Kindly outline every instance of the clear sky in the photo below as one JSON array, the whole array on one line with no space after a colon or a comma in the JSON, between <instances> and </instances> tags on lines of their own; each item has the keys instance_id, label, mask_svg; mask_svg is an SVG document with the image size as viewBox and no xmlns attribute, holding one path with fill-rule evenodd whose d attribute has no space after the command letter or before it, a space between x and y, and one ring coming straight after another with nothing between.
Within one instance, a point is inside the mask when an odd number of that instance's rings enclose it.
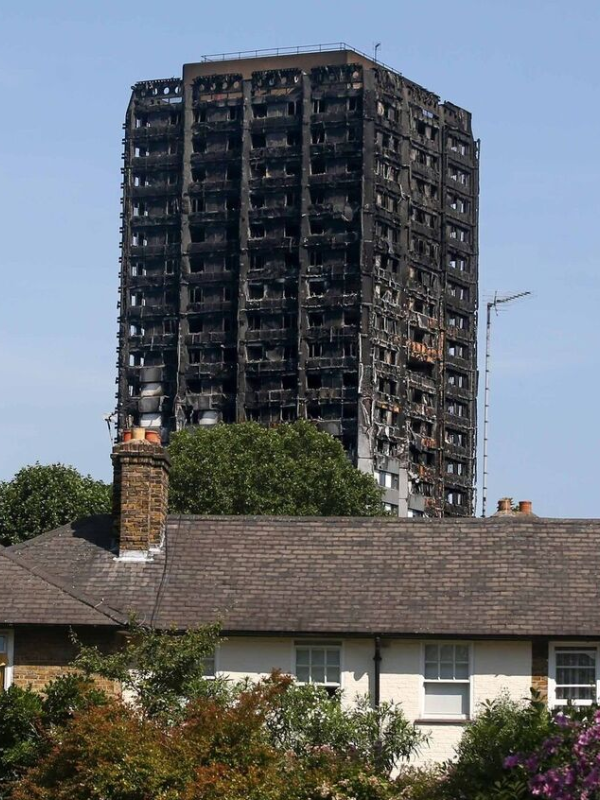
<instances>
[{"instance_id":1,"label":"clear sky","mask_svg":"<svg viewBox=\"0 0 600 800\"><path fill-rule=\"evenodd\" d=\"M10 478L23 464L62 461L98 478L110 479L110 444L103 416L114 408L122 125L132 82L181 74L181 65L211 53L343 41L367 53L380 41L379 58L413 80L473 113L475 135L481 138L480 269L481 334L485 323L485 301L495 292L533 291L535 296L504 309L494 321L489 495L492 506L501 495L534 500L534 510L545 516L600 516L599 426L600 404L599 314L600 132L600 2L596 0L410 0L363 2L232 0L226 3L111 0L31 0L27 4L0 0L0 229L1 233L0 352L2 439L0 446L0 479Z\"/></svg>"}]
</instances>

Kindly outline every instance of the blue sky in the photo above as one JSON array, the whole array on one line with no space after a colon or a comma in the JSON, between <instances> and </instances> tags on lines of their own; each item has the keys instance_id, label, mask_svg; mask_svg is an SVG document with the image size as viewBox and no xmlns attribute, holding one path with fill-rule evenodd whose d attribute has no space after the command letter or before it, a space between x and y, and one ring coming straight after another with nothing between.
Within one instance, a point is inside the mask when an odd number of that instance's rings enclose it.
<instances>
[{"instance_id":1,"label":"blue sky","mask_svg":"<svg viewBox=\"0 0 600 800\"><path fill-rule=\"evenodd\" d=\"M443 97L473 112L475 134L481 138L480 279L482 329L486 301L494 292L533 291L535 296L503 310L494 321L489 496L492 504L502 495L534 500L534 510L545 516L600 516L598 399L600 395L599 343L600 259L598 247L600 159L599 148L600 2L579 0L568 4L554 0L445 0L377 2L227 2L72 2L32 0L25 5L0 0L0 90L4 107L0 129L0 228L2 232L0 312L0 409L5 428L0 455L0 479L10 478L19 467L36 461L69 463L99 478L110 479L110 442L102 416L114 408L119 227L121 128L132 82L180 74L182 64L209 53L343 41L368 53L380 41L379 59Z\"/></svg>"}]
</instances>

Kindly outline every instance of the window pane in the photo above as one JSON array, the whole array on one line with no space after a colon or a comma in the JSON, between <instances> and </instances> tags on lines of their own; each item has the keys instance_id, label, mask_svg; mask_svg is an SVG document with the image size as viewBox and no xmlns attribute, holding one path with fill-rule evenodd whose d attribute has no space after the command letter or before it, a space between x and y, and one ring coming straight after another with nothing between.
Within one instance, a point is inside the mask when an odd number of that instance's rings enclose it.
<instances>
[{"instance_id":1,"label":"window pane","mask_svg":"<svg viewBox=\"0 0 600 800\"><path fill-rule=\"evenodd\" d=\"M438 670L438 666L437 662L435 663L425 663L425 679L436 679L439 677Z\"/></svg>"},{"instance_id":2,"label":"window pane","mask_svg":"<svg viewBox=\"0 0 600 800\"><path fill-rule=\"evenodd\" d=\"M203 677L215 677L215 656L207 657L202 659Z\"/></svg>"},{"instance_id":3,"label":"window pane","mask_svg":"<svg viewBox=\"0 0 600 800\"><path fill-rule=\"evenodd\" d=\"M468 646L464 645L457 645L455 648L455 660L458 662L464 662L468 663L469 659L469 655Z\"/></svg>"},{"instance_id":4,"label":"window pane","mask_svg":"<svg viewBox=\"0 0 600 800\"><path fill-rule=\"evenodd\" d=\"M468 664L457 663L455 667L455 671L454 675L455 679L469 679L469 671Z\"/></svg>"},{"instance_id":5,"label":"window pane","mask_svg":"<svg viewBox=\"0 0 600 800\"><path fill-rule=\"evenodd\" d=\"M454 666L452 662L441 662L439 670L439 677L442 679L454 679Z\"/></svg>"},{"instance_id":6,"label":"window pane","mask_svg":"<svg viewBox=\"0 0 600 800\"><path fill-rule=\"evenodd\" d=\"M575 701L580 700L596 700L596 696L595 687L589 686L591 687L557 687L556 694L557 699L562 700L571 700Z\"/></svg>"},{"instance_id":7,"label":"window pane","mask_svg":"<svg viewBox=\"0 0 600 800\"><path fill-rule=\"evenodd\" d=\"M296 647L296 676L299 681L307 683L340 683L340 648L332 646L307 646Z\"/></svg>"},{"instance_id":8,"label":"window pane","mask_svg":"<svg viewBox=\"0 0 600 800\"><path fill-rule=\"evenodd\" d=\"M426 662L437 662L438 658L438 649L437 645L425 645L425 658Z\"/></svg>"},{"instance_id":9,"label":"window pane","mask_svg":"<svg viewBox=\"0 0 600 800\"><path fill-rule=\"evenodd\" d=\"M442 645L440 648L440 660L443 661L448 662L448 661L452 662L454 658L454 645Z\"/></svg>"},{"instance_id":10,"label":"window pane","mask_svg":"<svg viewBox=\"0 0 600 800\"><path fill-rule=\"evenodd\" d=\"M304 683L308 683L310 679L310 672L308 666L298 666L297 664L296 675L297 680Z\"/></svg>"},{"instance_id":11,"label":"window pane","mask_svg":"<svg viewBox=\"0 0 600 800\"><path fill-rule=\"evenodd\" d=\"M449 716L462 716L467 717L469 713L469 684L433 683L425 683L425 706L424 710L426 715Z\"/></svg>"},{"instance_id":12,"label":"window pane","mask_svg":"<svg viewBox=\"0 0 600 800\"><path fill-rule=\"evenodd\" d=\"M317 683L325 683L325 667L317 667L313 665L311 671L311 681Z\"/></svg>"},{"instance_id":13,"label":"window pane","mask_svg":"<svg viewBox=\"0 0 600 800\"><path fill-rule=\"evenodd\" d=\"M564 667L562 668L557 668L557 683L562 684L574 685L581 684L588 684L595 683L595 669L568 667L569 668Z\"/></svg>"},{"instance_id":14,"label":"window pane","mask_svg":"<svg viewBox=\"0 0 600 800\"><path fill-rule=\"evenodd\" d=\"M557 666L573 666L588 667L592 668L595 667L595 654L588 652L557 652Z\"/></svg>"},{"instance_id":15,"label":"window pane","mask_svg":"<svg viewBox=\"0 0 600 800\"><path fill-rule=\"evenodd\" d=\"M330 666L327 668L326 681L328 683L333 683L340 684L340 672L339 667L334 666Z\"/></svg>"}]
</instances>

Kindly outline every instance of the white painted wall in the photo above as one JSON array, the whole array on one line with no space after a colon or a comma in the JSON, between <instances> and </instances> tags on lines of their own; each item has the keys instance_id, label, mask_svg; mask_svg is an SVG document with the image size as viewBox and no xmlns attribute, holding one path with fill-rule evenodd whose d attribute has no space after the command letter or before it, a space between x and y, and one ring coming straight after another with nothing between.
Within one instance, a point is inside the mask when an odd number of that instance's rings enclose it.
<instances>
[{"instance_id":1,"label":"white painted wall","mask_svg":"<svg viewBox=\"0 0 600 800\"><path fill-rule=\"evenodd\" d=\"M455 723L423 721L422 641L408 640L383 641L381 655L381 699L400 703L408 719L418 724L419 728L430 735L430 744L420 755L416 763L445 760L453 757L455 747L464 729L464 723ZM528 698L531 681L531 642L503 641L477 641L471 643L472 663L471 695L473 711L481 702L494 698L504 691L517 700ZM216 663L217 674L237 680L248 676L255 679L266 676L274 669L294 674L294 639L269 637L231 637L219 646ZM374 645L371 639L347 639L342 641L342 687L344 691L344 702L351 703L357 694L365 694L372 690L374 673Z\"/></svg>"}]
</instances>

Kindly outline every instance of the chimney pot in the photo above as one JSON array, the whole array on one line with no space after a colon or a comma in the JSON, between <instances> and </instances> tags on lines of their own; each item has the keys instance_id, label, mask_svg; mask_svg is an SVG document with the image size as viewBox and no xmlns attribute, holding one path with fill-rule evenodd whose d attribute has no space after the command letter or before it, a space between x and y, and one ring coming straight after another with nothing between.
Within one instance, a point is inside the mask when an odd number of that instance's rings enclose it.
<instances>
[{"instance_id":1,"label":"chimney pot","mask_svg":"<svg viewBox=\"0 0 600 800\"><path fill-rule=\"evenodd\" d=\"M532 501L519 501L519 513L525 515L532 515Z\"/></svg>"},{"instance_id":2,"label":"chimney pot","mask_svg":"<svg viewBox=\"0 0 600 800\"><path fill-rule=\"evenodd\" d=\"M512 502L511 498L501 498L498 502L498 509L497 509L499 513L512 513Z\"/></svg>"}]
</instances>

